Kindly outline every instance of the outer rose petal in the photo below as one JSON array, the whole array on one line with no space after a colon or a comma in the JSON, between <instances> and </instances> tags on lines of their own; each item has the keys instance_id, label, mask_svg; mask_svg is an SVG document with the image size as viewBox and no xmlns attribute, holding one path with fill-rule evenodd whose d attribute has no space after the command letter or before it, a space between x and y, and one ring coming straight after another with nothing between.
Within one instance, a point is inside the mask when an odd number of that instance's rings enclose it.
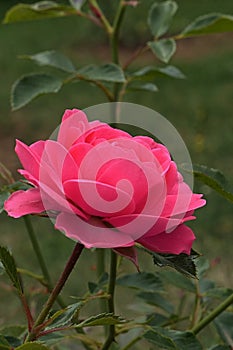
<instances>
[{"instance_id":1,"label":"outer rose petal","mask_svg":"<svg viewBox=\"0 0 233 350\"><path fill-rule=\"evenodd\" d=\"M58 229L65 232L66 236L74 240L82 243L86 248L90 248L94 247L99 248L114 248L127 246L135 244L134 243L133 239L128 235L107 227L99 220L95 218L90 218L89 222L85 222L75 215L71 215L63 212L58 215L55 226Z\"/></svg>"},{"instance_id":2,"label":"outer rose petal","mask_svg":"<svg viewBox=\"0 0 233 350\"><path fill-rule=\"evenodd\" d=\"M38 188L33 188L26 191L20 190L15 192L10 196L8 200L5 201L4 207L5 209L11 217L18 218L25 215L30 214L34 214L43 212L45 210L43 204L41 200L40 191Z\"/></svg>"},{"instance_id":3,"label":"outer rose petal","mask_svg":"<svg viewBox=\"0 0 233 350\"><path fill-rule=\"evenodd\" d=\"M181 225L170 233L162 233L158 235L147 238L141 238L136 241L148 249L156 252L165 253L169 253L176 254L185 253L189 255L191 250L192 244L195 239L195 237L191 229L185 225Z\"/></svg>"},{"instance_id":4,"label":"outer rose petal","mask_svg":"<svg viewBox=\"0 0 233 350\"><path fill-rule=\"evenodd\" d=\"M40 163L39 158L34 152L31 145L30 147L26 145L22 142L18 140L16 140L16 145L15 150L25 170L38 180L39 175L39 171Z\"/></svg>"}]
</instances>

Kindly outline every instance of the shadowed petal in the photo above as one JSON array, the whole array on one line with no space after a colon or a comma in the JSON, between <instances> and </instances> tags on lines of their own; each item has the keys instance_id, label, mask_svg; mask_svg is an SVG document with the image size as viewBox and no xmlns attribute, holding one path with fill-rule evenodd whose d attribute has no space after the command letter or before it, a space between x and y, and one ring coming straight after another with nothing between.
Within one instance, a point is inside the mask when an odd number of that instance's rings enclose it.
<instances>
[{"instance_id":1,"label":"shadowed petal","mask_svg":"<svg viewBox=\"0 0 233 350\"><path fill-rule=\"evenodd\" d=\"M189 255L191 250L192 244L195 239L193 232L190 228L184 225L181 225L173 231L169 233L162 233L158 235L150 237L143 238L143 237L138 240L138 244L139 243L148 249L152 251L163 253L169 253L176 254L185 253Z\"/></svg>"},{"instance_id":2,"label":"shadowed petal","mask_svg":"<svg viewBox=\"0 0 233 350\"><path fill-rule=\"evenodd\" d=\"M87 222L84 221L77 216L66 213L60 213L57 218L55 226L58 230L65 232L65 235L73 240L81 242L86 248L90 248L94 247L99 248L112 248L116 249L118 247L127 246L134 243L129 235L125 234L113 229L106 227L101 221L96 218L92 218Z\"/></svg>"},{"instance_id":3,"label":"shadowed petal","mask_svg":"<svg viewBox=\"0 0 233 350\"><path fill-rule=\"evenodd\" d=\"M131 247L122 247L113 249L116 253L128 259L133 262L133 263L136 267L139 273L139 271L138 258L136 248L133 246L129 246Z\"/></svg>"}]
</instances>

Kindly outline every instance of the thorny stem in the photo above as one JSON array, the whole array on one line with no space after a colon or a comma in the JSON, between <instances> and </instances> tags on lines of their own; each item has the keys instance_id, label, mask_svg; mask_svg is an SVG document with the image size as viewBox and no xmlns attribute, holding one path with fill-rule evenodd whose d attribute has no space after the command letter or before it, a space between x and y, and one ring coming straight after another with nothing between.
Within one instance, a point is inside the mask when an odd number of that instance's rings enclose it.
<instances>
[{"instance_id":1,"label":"thorny stem","mask_svg":"<svg viewBox=\"0 0 233 350\"><path fill-rule=\"evenodd\" d=\"M199 333L202 330L210 323L219 315L232 304L233 304L233 292L228 298L219 305L196 325L191 330L195 335Z\"/></svg>"},{"instance_id":2,"label":"thorny stem","mask_svg":"<svg viewBox=\"0 0 233 350\"><path fill-rule=\"evenodd\" d=\"M37 330L35 329L41 328L41 327L47 316L51 308L56 300L58 296L65 284L77 261L84 247L81 243L77 243L74 248L72 253L66 265L64 270L61 275L56 285L55 286L42 310L37 318L31 331L26 339L26 342L33 341L37 336Z\"/></svg>"},{"instance_id":3,"label":"thorny stem","mask_svg":"<svg viewBox=\"0 0 233 350\"><path fill-rule=\"evenodd\" d=\"M114 296L116 279L117 261L117 257L116 252L115 254L113 250L111 250L110 270L109 281L108 289L108 293L110 296L108 300L108 312L110 313L114 313L115 309L114 304ZM115 328L114 324L109 326L109 331L108 336L104 345L103 346L102 350L108 350L110 346L115 339Z\"/></svg>"}]
</instances>

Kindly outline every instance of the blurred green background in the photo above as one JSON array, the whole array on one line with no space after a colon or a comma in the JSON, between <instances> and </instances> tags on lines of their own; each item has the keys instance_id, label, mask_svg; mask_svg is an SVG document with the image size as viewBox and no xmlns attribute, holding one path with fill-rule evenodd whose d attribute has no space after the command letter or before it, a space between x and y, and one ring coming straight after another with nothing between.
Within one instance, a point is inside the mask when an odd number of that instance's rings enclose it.
<instances>
[{"instance_id":1,"label":"blurred green background","mask_svg":"<svg viewBox=\"0 0 233 350\"><path fill-rule=\"evenodd\" d=\"M33 63L17 58L23 54L32 54L47 50L55 49L69 56L78 68L87 63L110 61L110 55L107 45L107 39L100 30L79 17L64 18L7 25L1 25L0 30L0 161L10 168L15 176L19 163L14 152L15 137L27 143L48 137L59 123L65 108L82 108L105 102L105 97L95 87L82 83L65 86L59 94L43 96L16 112L10 110L10 91L12 83L20 76L39 69ZM135 102L155 109L168 119L177 129L187 145L194 163L204 164L221 170L233 182L233 116L232 112L233 90L233 34L222 34L183 40L178 43L178 49L171 63L180 68L187 77L186 81L166 78L156 80L159 90L155 93L136 93L127 95L125 101ZM197 212L197 220L191 224L197 237L195 248L212 261L213 267L210 274L213 279L228 287L233 287L232 268L232 245L233 225L232 204L227 202L206 186L196 183L196 191L204 194L208 204L205 208ZM54 229L48 220L33 218L34 225L46 258L55 280L74 244ZM0 243L10 246L20 267L28 267L40 273L21 219L15 221L2 214L0 218ZM153 1L142 0L139 7L129 9L123 29L121 43L121 59L124 63L135 48L149 38L145 20L147 11ZM233 13L232 0L214 0L192 1L178 0L179 9L170 32L176 33L198 16L210 12ZM83 256L77 272L69 283L65 295L75 294L86 289L87 284L86 275L95 278L95 259L88 250ZM7 279L0 279L0 325L13 319L20 310L20 306L11 301L8 291ZM134 68L147 64L155 64L162 66L152 55L148 54L135 61ZM0 17L3 18L5 11L18 1L0 0ZM149 269L155 270L151 262L142 259L141 263ZM115 0L109 4L103 0L107 13L115 5ZM133 269L128 263L124 263L122 269ZM6 315L4 302L10 304ZM36 287L30 292L37 293ZM23 1L28 4L34 1Z\"/></svg>"}]
</instances>

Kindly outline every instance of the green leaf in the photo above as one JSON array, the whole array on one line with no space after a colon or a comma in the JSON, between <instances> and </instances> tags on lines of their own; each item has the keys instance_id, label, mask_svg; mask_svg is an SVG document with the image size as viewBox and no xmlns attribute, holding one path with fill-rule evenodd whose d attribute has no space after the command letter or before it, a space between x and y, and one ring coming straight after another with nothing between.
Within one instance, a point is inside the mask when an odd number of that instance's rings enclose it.
<instances>
[{"instance_id":1,"label":"green leaf","mask_svg":"<svg viewBox=\"0 0 233 350\"><path fill-rule=\"evenodd\" d=\"M0 350L7 350L7 349L11 350L11 347L9 343L3 335L0 335Z\"/></svg>"},{"instance_id":2,"label":"green leaf","mask_svg":"<svg viewBox=\"0 0 233 350\"><path fill-rule=\"evenodd\" d=\"M73 323L73 319L75 319L76 318L79 311L85 304L84 300L79 302L75 303L62 310L57 311L51 318L52 320L52 324L51 322L47 328L46 326L46 330L61 327L63 327Z\"/></svg>"},{"instance_id":3,"label":"green leaf","mask_svg":"<svg viewBox=\"0 0 233 350\"><path fill-rule=\"evenodd\" d=\"M157 38L166 33L169 28L172 21L172 19L176 12L178 7L175 1L173 1L167 0L169 1L164 1L160 3L154 3L151 8L149 12L148 20L148 24L150 28L152 35L153 35Z\"/></svg>"},{"instance_id":4,"label":"green leaf","mask_svg":"<svg viewBox=\"0 0 233 350\"><path fill-rule=\"evenodd\" d=\"M197 276L196 267L194 261L199 255L198 253L197 253L193 250L191 250L191 254L189 255L182 253L178 255L170 254L162 254L153 252L144 248L140 247L143 250L152 255L154 263L160 267L163 267L168 266L173 268L180 272L188 277L196 278Z\"/></svg>"},{"instance_id":5,"label":"green leaf","mask_svg":"<svg viewBox=\"0 0 233 350\"><path fill-rule=\"evenodd\" d=\"M149 315L148 314L147 320L147 324L152 327L155 327L160 326L162 327L165 323L166 325L168 321L172 320L176 317L175 315L171 315L169 318L159 313L154 313Z\"/></svg>"},{"instance_id":6,"label":"green leaf","mask_svg":"<svg viewBox=\"0 0 233 350\"><path fill-rule=\"evenodd\" d=\"M125 82L124 72L123 71L120 66L117 65L112 63L108 63L100 66L94 65L89 65L84 67L80 69L76 72L81 79L92 81L97 81L95 80L110 82L118 83L122 83Z\"/></svg>"},{"instance_id":7,"label":"green leaf","mask_svg":"<svg viewBox=\"0 0 233 350\"><path fill-rule=\"evenodd\" d=\"M207 350L230 350L229 346L223 345L215 345L210 348Z\"/></svg>"},{"instance_id":8,"label":"green leaf","mask_svg":"<svg viewBox=\"0 0 233 350\"><path fill-rule=\"evenodd\" d=\"M233 191L232 187L228 182L224 176L219 170L211 168L209 168L203 165L193 165L193 169L188 168L186 165L183 165L183 169L188 172L194 174L195 178L207 185L213 189L225 198L232 202L233 202Z\"/></svg>"},{"instance_id":9,"label":"green leaf","mask_svg":"<svg viewBox=\"0 0 233 350\"><path fill-rule=\"evenodd\" d=\"M184 29L178 37L179 38L183 38L200 35L207 34L215 33L228 32L233 31L233 16L219 13L212 13L202 16L201 16L196 19Z\"/></svg>"},{"instance_id":10,"label":"green leaf","mask_svg":"<svg viewBox=\"0 0 233 350\"><path fill-rule=\"evenodd\" d=\"M127 87L127 92L130 91L143 91L152 92L156 92L158 91L158 87L154 84L153 83L149 83L133 82L135 83L130 83Z\"/></svg>"},{"instance_id":11,"label":"green leaf","mask_svg":"<svg viewBox=\"0 0 233 350\"><path fill-rule=\"evenodd\" d=\"M8 192L12 192L11 193L18 190L25 190L25 191L33 187L32 186L32 185L26 182L28 181L24 180L20 180L6 186L6 189L10 191Z\"/></svg>"},{"instance_id":12,"label":"green leaf","mask_svg":"<svg viewBox=\"0 0 233 350\"><path fill-rule=\"evenodd\" d=\"M82 6L83 6L86 1L87 0L70 0L70 3L76 10L80 10Z\"/></svg>"},{"instance_id":13,"label":"green leaf","mask_svg":"<svg viewBox=\"0 0 233 350\"><path fill-rule=\"evenodd\" d=\"M8 23L25 21L32 20L44 19L54 17L61 17L68 16L76 14L76 10L71 6L60 5L53 1L42 1L32 4L18 4L14 6L8 10L5 16L3 23Z\"/></svg>"},{"instance_id":14,"label":"green leaf","mask_svg":"<svg viewBox=\"0 0 233 350\"><path fill-rule=\"evenodd\" d=\"M219 334L226 344L229 344L232 348L233 346L233 326L232 328L233 322L233 312L225 312L221 314L214 320L214 323L216 327Z\"/></svg>"},{"instance_id":15,"label":"green leaf","mask_svg":"<svg viewBox=\"0 0 233 350\"><path fill-rule=\"evenodd\" d=\"M17 350L48 350L50 349L46 346L40 343L32 342L28 342L30 343L26 343L14 349Z\"/></svg>"},{"instance_id":16,"label":"green leaf","mask_svg":"<svg viewBox=\"0 0 233 350\"><path fill-rule=\"evenodd\" d=\"M144 290L146 291L150 291L155 292L153 291L163 290L163 286L160 278L157 274L142 272L140 273L128 274L121 277L117 279L117 284L122 286L127 287Z\"/></svg>"},{"instance_id":17,"label":"green leaf","mask_svg":"<svg viewBox=\"0 0 233 350\"><path fill-rule=\"evenodd\" d=\"M75 72L75 68L73 64L68 57L67 57L61 53L54 50L50 51L46 51L38 53L34 55L26 55L20 56L20 58L27 59L34 61L36 63L41 66L48 66L57 68L62 70L66 72L72 73Z\"/></svg>"},{"instance_id":18,"label":"green leaf","mask_svg":"<svg viewBox=\"0 0 233 350\"><path fill-rule=\"evenodd\" d=\"M157 71L162 75L163 75L174 78L181 79L185 79L186 77L177 67L170 65L160 68L157 68Z\"/></svg>"},{"instance_id":19,"label":"green leaf","mask_svg":"<svg viewBox=\"0 0 233 350\"><path fill-rule=\"evenodd\" d=\"M186 78L185 77L185 76L177 67L170 65L167 66L158 68L159 67L151 66L147 66L140 69L135 72L130 74L130 78L144 80L151 80L156 78L160 76L165 76L173 78L182 79Z\"/></svg>"},{"instance_id":20,"label":"green leaf","mask_svg":"<svg viewBox=\"0 0 233 350\"><path fill-rule=\"evenodd\" d=\"M7 191L1 192L0 193L0 215L4 210L4 202L8 199L10 195L9 191L5 190Z\"/></svg>"},{"instance_id":21,"label":"green leaf","mask_svg":"<svg viewBox=\"0 0 233 350\"><path fill-rule=\"evenodd\" d=\"M174 309L172 304L164 298L161 295L161 294L154 292L142 292L138 294L137 295L137 296L144 300L147 304L153 305L158 307L164 310L170 314L173 313Z\"/></svg>"},{"instance_id":22,"label":"green leaf","mask_svg":"<svg viewBox=\"0 0 233 350\"><path fill-rule=\"evenodd\" d=\"M203 278L207 271L209 270L210 266L209 261L206 257L202 256L200 257L196 260L196 262L197 274L199 279Z\"/></svg>"},{"instance_id":23,"label":"green leaf","mask_svg":"<svg viewBox=\"0 0 233 350\"><path fill-rule=\"evenodd\" d=\"M0 333L7 335L5 336L19 337L23 335L23 334L26 330L27 329L26 326L17 325L13 325L11 326L7 326L3 328L0 329Z\"/></svg>"},{"instance_id":24,"label":"green leaf","mask_svg":"<svg viewBox=\"0 0 233 350\"><path fill-rule=\"evenodd\" d=\"M50 93L56 93L61 89L62 85L62 80L59 78L52 75L45 74L34 74L26 75L22 77L14 83L12 88L11 99L12 110L16 110L24 106L34 99L40 95Z\"/></svg>"},{"instance_id":25,"label":"green leaf","mask_svg":"<svg viewBox=\"0 0 233 350\"><path fill-rule=\"evenodd\" d=\"M98 282L99 283L88 282L88 287L91 294L95 294L99 292L100 291L106 291L107 293L107 288L109 276L107 272L103 273Z\"/></svg>"},{"instance_id":26,"label":"green leaf","mask_svg":"<svg viewBox=\"0 0 233 350\"><path fill-rule=\"evenodd\" d=\"M0 275L4 274L5 270L3 265L0 261Z\"/></svg>"},{"instance_id":27,"label":"green leaf","mask_svg":"<svg viewBox=\"0 0 233 350\"><path fill-rule=\"evenodd\" d=\"M148 45L153 53L155 54L158 59L167 64L175 52L176 50L176 43L174 39L162 39L162 40L150 42L148 42Z\"/></svg>"},{"instance_id":28,"label":"green leaf","mask_svg":"<svg viewBox=\"0 0 233 350\"><path fill-rule=\"evenodd\" d=\"M218 288L214 288L210 289L205 293L205 297L209 297L219 299L223 299L223 300L229 297L233 292L233 290L229 288L220 287Z\"/></svg>"},{"instance_id":29,"label":"green leaf","mask_svg":"<svg viewBox=\"0 0 233 350\"><path fill-rule=\"evenodd\" d=\"M14 286L21 295L23 292L22 286L21 284L20 277L17 271L16 265L13 257L9 251L8 252L7 248L0 246L0 259L4 267L7 274L12 282Z\"/></svg>"},{"instance_id":30,"label":"green leaf","mask_svg":"<svg viewBox=\"0 0 233 350\"><path fill-rule=\"evenodd\" d=\"M176 345L177 349L182 350L188 350L186 349L193 350L201 350L203 349L200 343L192 332L188 331L182 332L183 331L167 330L163 329L164 334L165 334L171 338Z\"/></svg>"},{"instance_id":31,"label":"green leaf","mask_svg":"<svg viewBox=\"0 0 233 350\"><path fill-rule=\"evenodd\" d=\"M149 331L145 333L143 337L148 341L153 344L154 344L160 348L158 349L178 350L172 340L156 331Z\"/></svg>"},{"instance_id":32,"label":"green leaf","mask_svg":"<svg viewBox=\"0 0 233 350\"><path fill-rule=\"evenodd\" d=\"M211 280L204 278L206 279L200 279L199 284L200 292L201 294L205 294L208 290L216 288L215 287L215 283ZM205 298L204 301L206 300Z\"/></svg>"},{"instance_id":33,"label":"green leaf","mask_svg":"<svg viewBox=\"0 0 233 350\"><path fill-rule=\"evenodd\" d=\"M144 336L147 340L157 345L162 347L163 349L180 350L201 350L203 349L201 345L192 332L187 331L185 332L164 329L159 327L153 327L153 330L146 333Z\"/></svg>"},{"instance_id":34,"label":"green leaf","mask_svg":"<svg viewBox=\"0 0 233 350\"><path fill-rule=\"evenodd\" d=\"M180 288L188 291L194 293L196 293L196 289L195 285L192 280L188 279L183 275L176 273L178 272L172 271L162 271L164 272L160 273L161 278L165 280L165 282L166 282L175 286L178 288Z\"/></svg>"},{"instance_id":35,"label":"green leaf","mask_svg":"<svg viewBox=\"0 0 233 350\"><path fill-rule=\"evenodd\" d=\"M65 335L60 332L54 332L45 335L39 338L40 342L50 347L51 346L57 344L63 340L64 340L65 336Z\"/></svg>"},{"instance_id":36,"label":"green leaf","mask_svg":"<svg viewBox=\"0 0 233 350\"><path fill-rule=\"evenodd\" d=\"M76 328L80 328L94 326L110 325L114 325L124 323L126 322L126 320L119 316L115 315L111 313L104 313L94 316L88 318L82 322L78 324L77 324Z\"/></svg>"},{"instance_id":37,"label":"green leaf","mask_svg":"<svg viewBox=\"0 0 233 350\"><path fill-rule=\"evenodd\" d=\"M5 336L6 340L7 340L11 347L11 349L21 345L23 341L21 339L11 336Z\"/></svg>"}]
</instances>

